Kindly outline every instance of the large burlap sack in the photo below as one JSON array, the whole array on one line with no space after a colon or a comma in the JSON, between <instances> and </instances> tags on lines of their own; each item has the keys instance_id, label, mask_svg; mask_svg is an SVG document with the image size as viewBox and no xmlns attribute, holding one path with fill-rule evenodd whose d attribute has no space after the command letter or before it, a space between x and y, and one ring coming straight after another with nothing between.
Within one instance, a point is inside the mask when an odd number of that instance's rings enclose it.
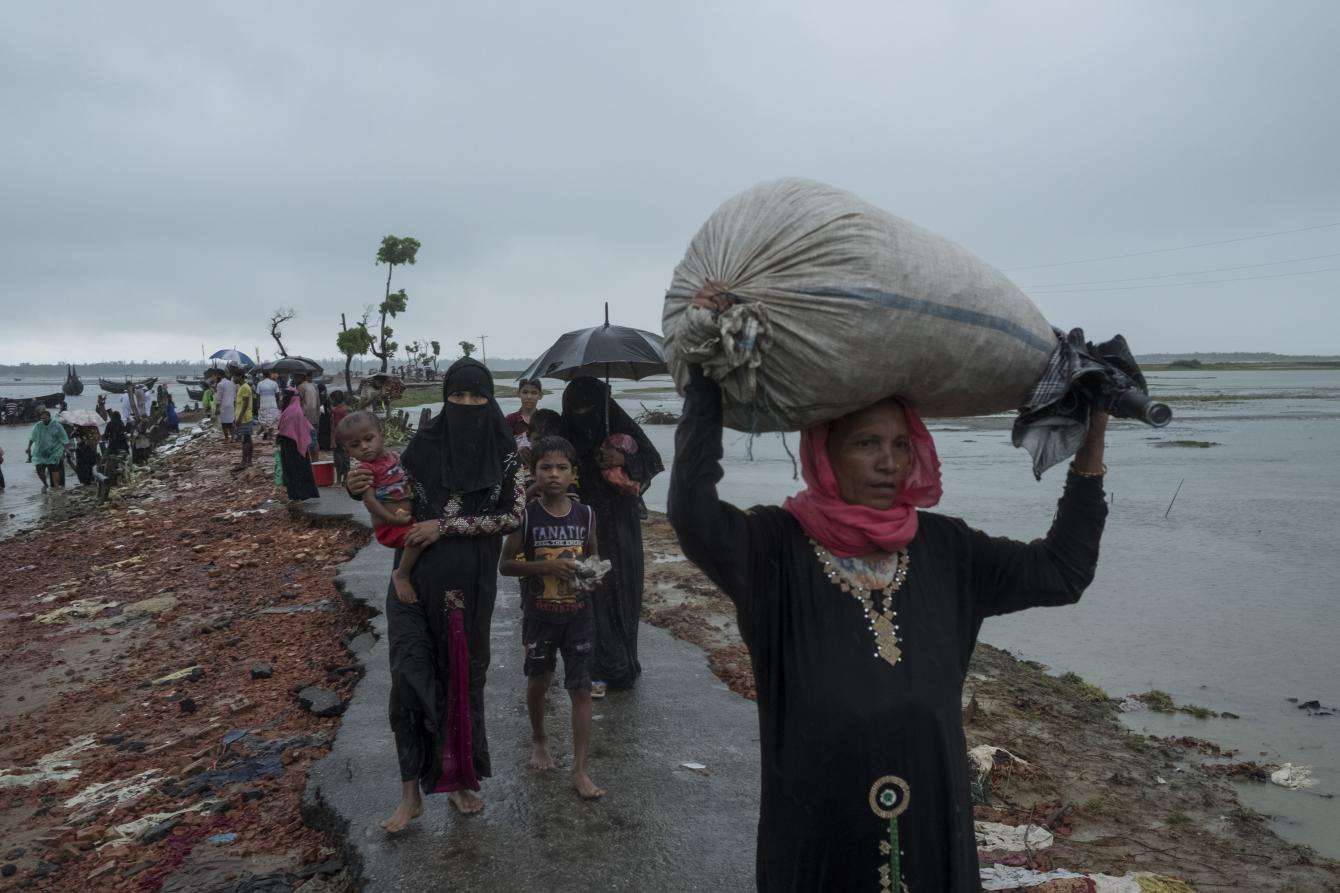
<instances>
[{"instance_id":1,"label":"large burlap sack","mask_svg":"<svg viewBox=\"0 0 1340 893\"><path fill-rule=\"evenodd\" d=\"M787 179L757 185L720 205L693 238L666 294L663 315L666 354L677 386L683 390L689 364L699 364L723 387L726 425L745 431L795 430L844 415L893 394L904 396L926 417L969 416L1014 409L1022 405L1058 343L1052 328L1031 301L1007 278L958 245L870 205L850 193L809 180ZM740 303L718 316L688 303L709 280L719 280Z\"/></svg>"}]
</instances>

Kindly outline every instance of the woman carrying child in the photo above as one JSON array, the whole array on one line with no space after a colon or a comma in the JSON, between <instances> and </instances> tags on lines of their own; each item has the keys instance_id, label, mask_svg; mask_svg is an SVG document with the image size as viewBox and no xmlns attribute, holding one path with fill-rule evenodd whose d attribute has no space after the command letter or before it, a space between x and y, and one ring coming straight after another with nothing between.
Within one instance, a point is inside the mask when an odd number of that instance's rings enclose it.
<instances>
[{"instance_id":1,"label":"woman carrying child","mask_svg":"<svg viewBox=\"0 0 1340 893\"><path fill-rule=\"evenodd\" d=\"M625 476L644 490L664 467L661 458L643 431L609 395L609 387L593 377L574 378L563 393L563 418L566 438L571 442L578 455L578 481L581 501L596 511L600 556L611 561L611 569L593 600L596 630L596 647L593 665L593 697L602 697L606 686L618 689L631 688L642 671L637 656L637 641L644 586L644 564L638 496L618 487L605 476L604 471L621 466ZM630 436L638 448L629 455L605 442L609 436L620 434Z\"/></svg>"},{"instance_id":2,"label":"woman carrying child","mask_svg":"<svg viewBox=\"0 0 1340 893\"><path fill-rule=\"evenodd\" d=\"M492 376L480 362L466 358L454 363L445 374L443 409L431 425L418 431L400 457L410 481L413 523L404 543L422 550L411 573L413 601L402 601L390 585L386 606L392 681L390 712L402 783L402 800L395 813L382 824L388 831L397 832L422 812L422 793L446 793L462 813L479 812L484 803L475 792L491 769L485 726L483 692L490 658L489 641L502 536L518 528L524 505L524 491L513 439L494 398ZM374 477L368 469L351 469L345 483L350 495L360 499Z\"/></svg>"}]
</instances>

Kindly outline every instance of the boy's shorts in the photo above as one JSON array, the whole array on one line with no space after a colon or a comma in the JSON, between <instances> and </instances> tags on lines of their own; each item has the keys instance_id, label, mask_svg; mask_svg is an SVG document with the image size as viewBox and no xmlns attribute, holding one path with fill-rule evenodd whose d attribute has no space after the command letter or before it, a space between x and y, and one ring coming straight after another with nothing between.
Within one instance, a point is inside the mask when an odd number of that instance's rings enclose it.
<instances>
[{"instance_id":1,"label":"boy's shorts","mask_svg":"<svg viewBox=\"0 0 1340 893\"><path fill-rule=\"evenodd\" d=\"M253 428L254 422L249 421L244 423L235 423L234 428L235 434L240 437L251 437L253 433Z\"/></svg>"},{"instance_id":2,"label":"boy's shorts","mask_svg":"<svg viewBox=\"0 0 1340 893\"><path fill-rule=\"evenodd\" d=\"M523 618L523 641L526 653L523 666L524 676L533 677L552 673L556 667L556 654L561 652L564 666L564 688L570 691L588 691L592 687L590 670L594 641L594 618L588 615L557 622L531 617Z\"/></svg>"},{"instance_id":3,"label":"boy's shorts","mask_svg":"<svg viewBox=\"0 0 1340 893\"><path fill-rule=\"evenodd\" d=\"M414 524L395 525L383 524L374 526L374 532L376 540L383 545L392 548L398 549L405 547L405 539L413 528Z\"/></svg>"}]
</instances>

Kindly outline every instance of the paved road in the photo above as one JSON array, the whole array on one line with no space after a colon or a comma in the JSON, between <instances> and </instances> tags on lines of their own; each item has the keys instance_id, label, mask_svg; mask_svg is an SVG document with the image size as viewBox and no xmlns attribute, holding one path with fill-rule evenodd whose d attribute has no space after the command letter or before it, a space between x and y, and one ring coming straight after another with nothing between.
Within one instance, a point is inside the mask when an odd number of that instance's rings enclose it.
<instances>
[{"instance_id":1,"label":"paved road","mask_svg":"<svg viewBox=\"0 0 1340 893\"><path fill-rule=\"evenodd\" d=\"M345 566L337 581L347 595L379 611L373 621L378 643L362 656L368 671L350 702L332 752L312 769L306 796L308 817L346 828L351 859L360 861L368 891L487 890L532 891L745 889L752 887L759 776L756 714L752 703L727 690L709 671L703 652L655 627L642 625L639 651L645 672L637 689L596 702L589 773L609 793L598 803L581 803L566 785L571 756L567 698L556 688L549 726L561 771L539 774L524 768L530 742L521 670L520 611L515 580L501 579L493 624L491 669L485 693L495 777L484 781L485 812L468 818L456 814L444 796L428 797L424 816L408 831L392 839L377 824L396 807L399 790L393 743L386 716L390 684L383 608L390 565L389 551L374 541ZM347 515L368 524L366 509L336 490L306 506L315 515ZM705 764L703 772L683 768L685 762Z\"/></svg>"}]
</instances>

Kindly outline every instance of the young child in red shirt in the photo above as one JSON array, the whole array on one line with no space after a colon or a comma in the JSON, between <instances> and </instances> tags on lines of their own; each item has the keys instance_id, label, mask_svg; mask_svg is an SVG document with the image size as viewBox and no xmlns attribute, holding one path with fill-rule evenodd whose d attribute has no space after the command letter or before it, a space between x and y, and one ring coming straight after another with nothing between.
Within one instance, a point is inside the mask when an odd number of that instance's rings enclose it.
<instances>
[{"instance_id":1,"label":"young child in red shirt","mask_svg":"<svg viewBox=\"0 0 1340 893\"><path fill-rule=\"evenodd\" d=\"M373 483L364 493L362 499L374 520L374 533L377 541L388 547L402 550L401 560L392 573L392 580L398 600L404 603L414 603L418 600L409 576L422 549L406 545L405 539L412 528L412 498L409 479L402 467L398 453L385 448L380 419L374 413L359 411L346 415L336 430L336 439L352 458L372 472Z\"/></svg>"}]
</instances>

